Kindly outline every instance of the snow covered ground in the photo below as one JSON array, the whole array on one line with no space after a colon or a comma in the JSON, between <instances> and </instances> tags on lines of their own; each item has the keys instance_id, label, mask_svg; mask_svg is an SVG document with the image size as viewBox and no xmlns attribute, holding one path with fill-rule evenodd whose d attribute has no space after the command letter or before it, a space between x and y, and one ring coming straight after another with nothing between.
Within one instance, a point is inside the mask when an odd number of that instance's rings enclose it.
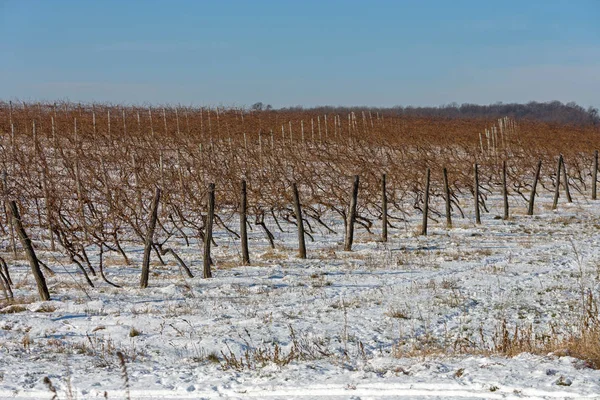
<instances>
[{"instance_id":1,"label":"snow covered ground","mask_svg":"<svg viewBox=\"0 0 600 400\"><path fill-rule=\"evenodd\" d=\"M584 361L559 354L533 355L524 353L508 359L489 352L504 320L509 329L531 327L539 336L575 323L582 312L582 292L600 298L600 203L579 198L572 204L559 204L559 211L550 211L550 194L546 192L536 205L536 216L526 217L521 203L508 222L494 217L501 214L497 198L480 226L474 225L472 216L455 218L452 230L432 221L428 237L418 236L419 216L391 230L388 244L377 242L377 235L358 229L353 252L343 252L341 221L332 221L338 234L330 234L314 225L315 242L307 241L309 260L295 258L295 227L286 224L282 233L272 226L278 248L270 250L259 227L250 232L251 266L239 266L239 243L222 228L216 234L214 279L201 279L202 252L197 244L179 242L175 248L197 276L191 279L182 276L172 258L165 267L153 261L149 289L138 289L142 247L132 243L127 252L135 263L126 267L117 253L109 253L104 265L109 278L125 288L113 288L97 278L96 289L89 288L71 264L59 254L41 250L37 253L57 274L47 278L53 301L36 302L33 278L24 259L9 261L18 304L0 309L0 398L52 398L52 393L42 381L47 376L58 391L58 398L128 398L136 399L183 398L250 398L278 399L297 398L367 399L388 398L441 399L484 398L600 398L600 372L589 368ZM260 362L277 352L278 359L293 358L290 363ZM126 385L117 351L125 354Z\"/></svg>"}]
</instances>

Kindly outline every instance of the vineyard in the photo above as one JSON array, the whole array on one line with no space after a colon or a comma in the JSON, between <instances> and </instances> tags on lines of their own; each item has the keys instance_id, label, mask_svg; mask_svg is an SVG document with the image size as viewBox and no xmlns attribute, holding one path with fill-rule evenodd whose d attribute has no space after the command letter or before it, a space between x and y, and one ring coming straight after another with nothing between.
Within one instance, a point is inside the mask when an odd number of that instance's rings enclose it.
<instances>
[{"instance_id":1,"label":"vineyard","mask_svg":"<svg viewBox=\"0 0 600 400\"><path fill-rule=\"evenodd\" d=\"M227 108L145 107L63 103L0 103L0 158L2 205L0 212L0 277L3 313L7 313L34 291L35 284L27 280L24 265L32 266L41 300L72 298L72 283L85 301L110 292L118 299L120 291L141 287L131 298L138 299L155 285L163 289L170 278L210 278L210 289L222 294L220 284L235 285L236 267L271 268L265 260L286 263L296 259L325 264L337 259L334 253L353 260L353 241L371 252L402 266L422 254L401 255L417 237L428 235L428 227L436 229L435 245L444 251L454 245L439 232L468 232L464 242L476 247L474 236L511 228L500 223L528 224L526 230L538 229L531 215L544 214L544 232L552 232L551 211L572 202L587 208L596 197L599 133L596 127L572 126L513 119L455 119L402 116L358 109L344 115L313 110L254 110ZM215 356L226 368L244 370L244 362L230 349ZM325 347L303 347L291 331L294 350L307 356L331 354ZM375 353L381 344L357 344L356 354ZM483 338L481 346L498 349L498 342L488 346ZM449 308L463 307L462 297ZM335 277L320 286L336 285ZM49 282L40 284L36 271ZM455 294L454 283L444 288ZM131 350L129 359L142 356ZM29 254L28 262L23 261L23 250ZM15 267L22 278L15 280ZM395 319L409 319L403 313Z\"/></svg>"},{"instance_id":2,"label":"vineyard","mask_svg":"<svg viewBox=\"0 0 600 400\"><path fill-rule=\"evenodd\" d=\"M50 243L51 249L66 252L86 276L96 274L86 254L90 246L119 252L128 264L127 254L122 250L124 242L145 242L155 188L162 188L154 249L159 259L172 238L203 240L208 206L208 183L216 184L216 223L237 236L227 225L240 210L240 181L247 182L248 212L274 245L265 221L295 223L291 185L297 183L308 229L317 224L331 231L323 219L328 212L346 221L353 175L361 177L355 223L370 232L382 217L381 188L382 174L386 174L386 196L391 208L386 214L391 228L405 220L408 213L423 213L426 168L434 172L428 194L432 219L441 216L446 196L441 172L446 168L452 212L463 218L473 207L459 201L459 195L475 195L474 164L478 164L478 195L480 207L487 212L486 195L497 193L503 180L502 163L506 161L507 191L515 203L529 200L536 164L541 161L540 185L551 192L556 184L558 154L562 154L567 162L563 181L576 195L587 196L592 187L593 151L598 146L597 133L593 128L570 128L502 119L495 121L450 121L395 118L363 111L344 115L316 115L310 112L283 113L275 111L252 112L228 109L146 108L64 104L24 104L18 107L10 102L0 108L4 213L0 226L6 249L18 247L6 204L13 199L18 201L24 221Z\"/></svg>"}]
</instances>

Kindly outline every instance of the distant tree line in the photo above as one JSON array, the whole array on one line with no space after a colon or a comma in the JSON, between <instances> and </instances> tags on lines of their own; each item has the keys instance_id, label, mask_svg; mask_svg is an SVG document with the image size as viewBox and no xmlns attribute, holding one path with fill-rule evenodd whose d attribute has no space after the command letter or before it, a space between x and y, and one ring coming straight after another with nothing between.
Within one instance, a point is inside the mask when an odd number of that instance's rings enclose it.
<instances>
[{"instance_id":1,"label":"distant tree line","mask_svg":"<svg viewBox=\"0 0 600 400\"><path fill-rule=\"evenodd\" d=\"M600 117L598 109L593 107L585 108L573 102L564 104L559 101L549 102L530 102L525 104L513 103L498 103L487 105L482 105L466 103L460 105L456 103L434 107L397 106L388 108L366 107L342 107L324 106L306 109L312 111L338 113L346 113L350 111L365 110L400 116L433 117L453 119L458 118L500 118L506 116L518 119L526 119L546 122L585 126L600 126ZM296 107L282 108L281 111L298 111L304 109L301 105Z\"/></svg>"}]
</instances>

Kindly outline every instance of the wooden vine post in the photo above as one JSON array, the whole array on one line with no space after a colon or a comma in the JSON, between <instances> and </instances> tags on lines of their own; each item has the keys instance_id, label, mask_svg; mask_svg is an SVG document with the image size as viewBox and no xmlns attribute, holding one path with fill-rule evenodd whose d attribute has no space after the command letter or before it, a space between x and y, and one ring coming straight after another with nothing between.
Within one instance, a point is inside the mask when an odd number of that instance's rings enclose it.
<instances>
[{"instance_id":1,"label":"wooden vine post","mask_svg":"<svg viewBox=\"0 0 600 400\"><path fill-rule=\"evenodd\" d=\"M12 199L9 204L12 217L13 225L15 226L18 236L25 251L33 273L37 286L39 295L41 300L44 301L50 300L50 296L46 282L39 263L29 237L24 229L16 202Z\"/></svg>"},{"instance_id":2,"label":"wooden vine post","mask_svg":"<svg viewBox=\"0 0 600 400\"><path fill-rule=\"evenodd\" d=\"M430 179L430 169L427 167L426 174L425 193L424 198L423 215L421 235L427 235L428 220L429 202Z\"/></svg>"},{"instance_id":3,"label":"wooden vine post","mask_svg":"<svg viewBox=\"0 0 600 400\"><path fill-rule=\"evenodd\" d=\"M356 213L358 196L359 184L359 176L355 174L352 193L350 204L349 213L347 217L346 225L346 234L344 250L347 251L351 251L353 242L354 225L356 218Z\"/></svg>"},{"instance_id":4,"label":"wooden vine post","mask_svg":"<svg viewBox=\"0 0 600 400\"><path fill-rule=\"evenodd\" d=\"M507 176L507 169L506 162L505 160L503 161L502 172L503 196L504 212L503 219L505 220L509 219L509 206L508 197Z\"/></svg>"},{"instance_id":5,"label":"wooden vine post","mask_svg":"<svg viewBox=\"0 0 600 400\"><path fill-rule=\"evenodd\" d=\"M565 192L567 200L568 203L572 203L572 198L570 192L569 184L568 175L565 162L563 157L562 167L562 171L564 184L565 188Z\"/></svg>"},{"instance_id":6,"label":"wooden vine post","mask_svg":"<svg viewBox=\"0 0 600 400\"><path fill-rule=\"evenodd\" d=\"M598 151L597 149L594 153L594 158L592 174L592 200L596 200L597 198L597 184L598 164Z\"/></svg>"},{"instance_id":7,"label":"wooden vine post","mask_svg":"<svg viewBox=\"0 0 600 400\"><path fill-rule=\"evenodd\" d=\"M451 201L449 184L448 177L447 168L445 167L444 166L443 171L444 191L445 195L446 205L446 224L448 228L452 227L451 208Z\"/></svg>"},{"instance_id":8,"label":"wooden vine post","mask_svg":"<svg viewBox=\"0 0 600 400\"><path fill-rule=\"evenodd\" d=\"M156 188L151 210L151 215L148 230L146 236L143 259L141 276L140 283L140 288L147 288L148 284L149 275L150 259L150 254L153 247L154 233L158 217L158 207L161 195L161 188Z\"/></svg>"},{"instance_id":9,"label":"wooden vine post","mask_svg":"<svg viewBox=\"0 0 600 400\"><path fill-rule=\"evenodd\" d=\"M301 205L298 190L295 181L292 186L293 192L294 210L296 218L297 224L298 235L299 251L299 258L304 259L307 257L306 253L304 224L303 223Z\"/></svg>"},{"instance_id":10,"label":"wooden vine post","mask_svg":"<svg viewBox=\"0 0 600 400\"><path fill-rule=\"evenodd\" d=\"M388 231L387 227L388 221L388 207L386 187L386 174L382 174L382 188L381 186L382 194L381 192L382 200L381 198L382 204L382 242L387 242L388 238Z\"/></svg>"},{"instance_id":11,"label":"wooden vine post","mask_svg":"<svg viewBox=\"0 0 600 400\"><path fill-rule=\"evenodd\" d=\"M13 283L10 277L7 264L1 256L0 258L0 288L2 291L6 300L10 300L14 299L14 294L11 287Z\"/></svg>"},{"instance_id":12,"label":"wooden vine post","mask_svg":"<svg viewBox=\"0 0 600 400\"><path fill-rule=\"evenodd\" d=\"M481 220L479 202L479 189L478 168L478 164L474 164L474 200L475 210L476 224L481 224Z\"/></svg>"},{"instance_id":13,"label":"wooden vine post","mask_svg":"<svg viewBox=\"0 0 600 400\"><path fill-rule=\"evenodd\" d=\"M3 204L3 208L5 213L6 218L9 222L10 240L12 251L15 258L17 257L17 248L13 220L8 213L6 206L8 202L8 195L7 197L8 189L8 182L7 178L8 174L4 169L0 175L2 180Z\"/></svg>"},{"instance_id":14,"label":"wooden vine post","mask_svg":"<svg viewBox=\"0 0 600 400\"><path fill-rule=\"evenodd\" d=\"M553 201L552 210L556 210L557 208L559 198L560 188L560 178L562 167L563 162L563 158L562 153L559 157L557 166L556 175L556 181L555 192Z\"/></svg>"},{"instance_id":15,"label":"wooden vine post","mask_svg":"<svg viewBox=\"0 0 600 400\"><path fill-rule=\"evenodd\" d=\"M203 271L203 278L212 278L211 263L211 258L210 253L211 249L212 235L214 216L215 200L215 184L211 183L209 186L208 201L208 212L206 224L205 228L204 243Z\"/></svg>"},{"instance_id":16,"label":"wooden vine post","mask_svg":"<svg viewBox=\"0 0 600 400\"><path fill-rule=\"evenodd\" d=\"M250 263L248 244L247 225L247 185L245 180L242 180L241 187L240 223L240 234L242 253L242 261L243 265L249 265Z\"/></svg>"},{"instance_id":17,"label":"wooden vine post","mask_svg":"<svg viewBox=\"0 0 600 400\"><path fill-rule=\"evenodd\" d=\"M542 162L543 161L539 160L537 165L536 172L534 178L531 194L529 202L528 210L528 214L529 216L533 215L534 210L534 206L536 191L536 189L540 174Z\"/></svg>"}]
</instances>

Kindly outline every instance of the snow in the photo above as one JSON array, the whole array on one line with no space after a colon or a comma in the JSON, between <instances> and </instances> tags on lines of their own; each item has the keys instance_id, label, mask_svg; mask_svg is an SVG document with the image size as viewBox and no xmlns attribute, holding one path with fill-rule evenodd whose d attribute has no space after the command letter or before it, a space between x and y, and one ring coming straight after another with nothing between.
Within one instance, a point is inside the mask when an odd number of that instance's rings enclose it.
<instances>
[{"instance_id":1,"label":"snow","mask_svg":"<svg viewBox=\"0 0 600 400\"><path fill-rule=\"evenodd\" d=\"M142 249L141 243L130 243L126 250L134 263L127 267L115 252L105 256L105 271L111 280L124 286L119 290L95 278L96 289L89 288L68 259L49 251L39 237L33 237L39 255L57 274L47 277L52 297L50 302L37 302L34 282L24 258L9 261L18 303L26 309L2 308L0 316L0 398L52 398L42 379L48 376L61 398L67 398L69 389L77 399L124 398L141 399L200 398L252 398L273 399L304 398L359 399L398 398L427 399L526 399L600 398L600 372L587 367L584 361L558 354L535 355L524 353L507 359L490 352L494 336L504 319L510 329L530 326L539 334L548 333L552 326L567 329L582 312L582 294L593 293L598 299L600 286L600 203L578 197L573 204L560 203L558 211L550 211L551 193L541 193L534 217L524 216L524 204L513 204L513 217L507 221L499 219L501 199L490 199L491 213L483 215L483 225L474 225L472 214L463 219L454 216L454 228L446 229L441 222L430 221L429 236L416 236L420 215L390 231L389 243L379 243L376 236L358 228L353 252L343 252L341 220L328 219L338 233L333 235L315 225L315 242L307 241L309 260L296 259L296 227L284 223L284 233L271 221L278 248L271 251L259 227L250 232L251 266L240 266L239 243L223 229L216 230L214 279L201 279L202 252L198 243L169 242L197 276L192 279L183 276L172 258L165 267L153 262L148 289L138 289ZM304 356L285 365L256 362L249 368L226 368L224 355L240 357L246 349L273 349L277 343L284 357L296 344L304 347ZM129 389L125 386L117 350L125 355ZM452 350L470 344L481 351L468 353ZM431 344L432 351L419 354L409 350Z\"/></svg>"}]
</instances>

